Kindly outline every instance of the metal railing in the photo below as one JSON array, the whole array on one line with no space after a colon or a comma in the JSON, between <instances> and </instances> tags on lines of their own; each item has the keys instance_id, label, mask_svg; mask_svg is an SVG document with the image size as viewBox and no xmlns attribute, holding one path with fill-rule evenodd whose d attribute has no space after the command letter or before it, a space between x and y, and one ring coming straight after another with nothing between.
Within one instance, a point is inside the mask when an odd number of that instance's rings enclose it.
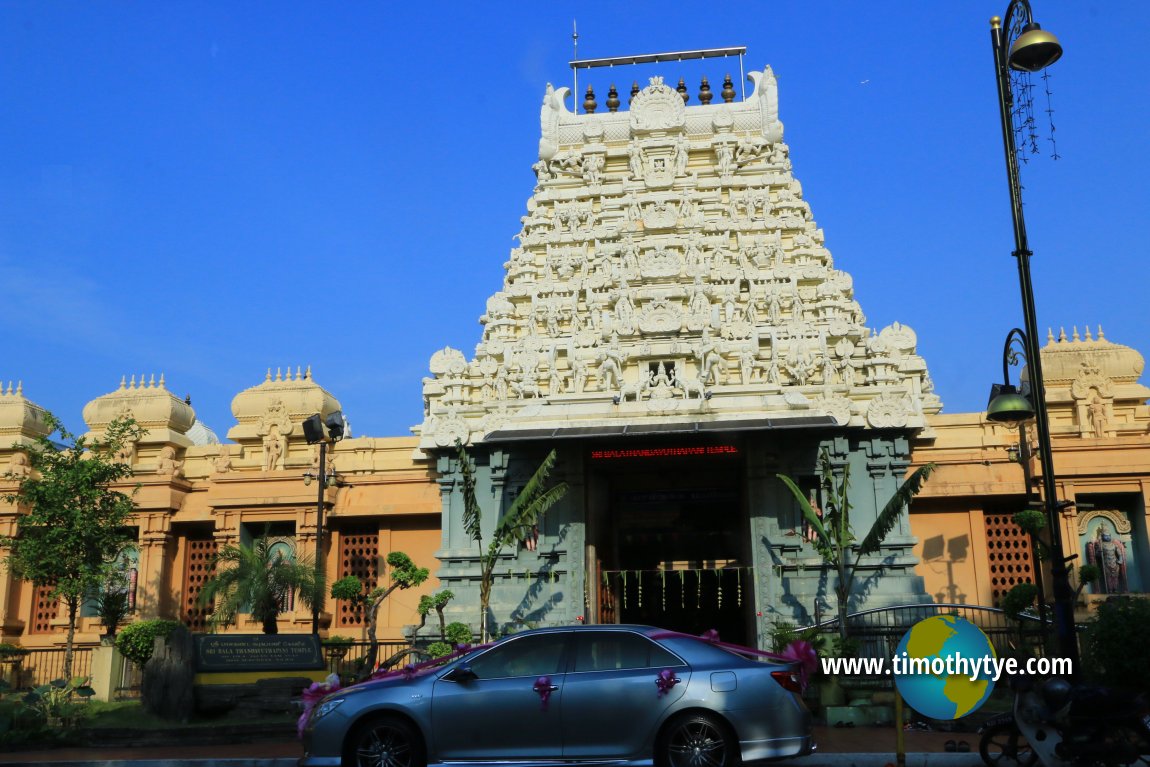
<instances>
[{"instance_id":1,"label":"metal railing","mask_svg":"<svg viewBox=\"0 0 1150 767\"><path fill-rule=\"evenodd\" d=\"M365 659L371 643L362 639L345 644L335 645L324 645L323 649L329 673L335 673L341 676L355 676L359 674L362 663ZM376 658L376 664L385 663L399 653L412 647L410 643L401 641L379 642ZM401 665L407 662L401 660Z\"/></svg>"},{"instance_id":2,"label":"metal railing","mask_svg":"<svg viewBox=\"0 0 1150 767\"><path fill-rule=\"evenodd\" d=\"M117 700L129 700L141 698L143 671L136 663L125 658L121 668L120 676L113 690L113 697Z\"/></svg>"},{"instance_id":3,"label":"metal railing","mask_svg":"<svg viewBox=\"0 0 1150 767\"><path fill-rule=\"evenodd\" d=\"M1039 619L1025 614L1013 620L1001 609L974 605L941 603L923 603L869 609L849 614L846 619L849 637L857 642L856 654L860 657L888 657L907 630L921 620L939 615L953 615L963 618L977 626L986 634L999 657L1016 653L1023 649L1042 655L1042 638L1046 633ZM838 633L838 616L797 630L802 631L817 630L819 634L834 635Z\"/></svg>"},{"instance_id":4,"label":"metal railing","mask_svg":"<svg viewBox=\"0 0 1150 767\"><path fill-rule=\"evenodd\" d=\"M18 689L30 689L64 677L66 648L31 648L18 662L18 667L13 667L14 686ZM88 677L91 672L93 646L78 646L73 648L72 677Z\"/></svg>"}]
</instances>

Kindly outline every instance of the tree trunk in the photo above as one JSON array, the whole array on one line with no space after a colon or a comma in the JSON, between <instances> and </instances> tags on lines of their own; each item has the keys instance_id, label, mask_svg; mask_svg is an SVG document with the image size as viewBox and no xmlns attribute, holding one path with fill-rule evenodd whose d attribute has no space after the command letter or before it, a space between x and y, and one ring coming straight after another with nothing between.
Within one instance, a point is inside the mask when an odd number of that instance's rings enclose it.
<instances>
[{"instance_id":1,"label":"tree trunk","mask_svg":"<svg viewBox=\"0 0 1150 767\"><path fill-rule=\"evenodd\" d=\"M72 674L74 655L74 641L77 617L80 603L78 598L68 597L66 601L68 608L68 614L69 618L64 661L64 672L63 677L66 682L70 682L72 678Z\"/></svg>"},{"instance_id":2,"label":"tree trunk","mask_svg":"<svg viewBox=\"0 0 1150 767\"><path fill-rule=\"evenodd\" d=\"M487 618L492 584L493 574L490 570L485 569L482 575L480 587L480 594L481 612L479 626L479 631L480 641L485 644L489 639L487 628Z\"/></svg>"},{"instance_id":3,"label":"tree trunk","mask_svg":"<svg viewBox=\"0 0 1150 767\"><path fill-rule=\"evenodd\" d=\"M391 586L381 595L372 602L368 609L368 615L367 638L369 642L369 647L363 661L363 665L360 671L360 678L365 679L371 676L375 668L378 654L378 644L377 629L378 611L384 600L400 585L396 583Z\"/></svg>"},{"instance_id":4,"label":"tree trunk","mask_svg":"<svg viewBox=\"0 0 1150 767\"><path fill-rule=\"evenodd\" d=\"M278 634L278 615L271 615L273 616L263 618L262 627L263 633L273 635Z\"/></svg>"},{"instance_id":5,"label":"tree trunk","mask_svg":"<svg viewBox=\"0 0 1150 767\"><path fill-rule=\"evenodd\" d=\"M438 617L441 635L441 641L446 642L445 617L444 614L444 606L438 605L435 607Z\"/></svg>"}]
</instances>

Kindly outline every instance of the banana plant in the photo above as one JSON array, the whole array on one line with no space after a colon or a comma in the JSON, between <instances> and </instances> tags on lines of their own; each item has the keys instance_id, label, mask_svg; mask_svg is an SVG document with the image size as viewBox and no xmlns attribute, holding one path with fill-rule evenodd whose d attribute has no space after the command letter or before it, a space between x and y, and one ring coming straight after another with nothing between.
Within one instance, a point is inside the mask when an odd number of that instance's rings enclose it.
<instances>
[{"instance_id":1,"label":"banana plant","mask_svg":"<svg viewBox=\"0 0 1150 767\"><path fill-rule=\"evenodd\" d=\"M886 537L897 524L904 510L919 492L936 467L932 462L920 467L905 480L879 513L860 543L851 528L849 492L849 464L843 466L841 475L836 475L828 451L824 448L819 457L820 481L824 510L820 511L793 479L781 474L777 475L793 494L811 531L810 542L823 559L825 565L836 572L837 578L834 588L837 609L839 637L843 647L847 642L847 610L858 567L863 558L878 551Z\"/></svg>"}]
</instances>

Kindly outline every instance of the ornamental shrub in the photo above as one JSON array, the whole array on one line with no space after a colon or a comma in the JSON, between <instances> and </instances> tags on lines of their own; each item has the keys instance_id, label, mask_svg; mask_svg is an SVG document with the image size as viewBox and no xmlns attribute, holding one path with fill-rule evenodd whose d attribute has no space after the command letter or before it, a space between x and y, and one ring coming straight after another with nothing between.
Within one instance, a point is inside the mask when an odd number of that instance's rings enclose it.
<instances>
[{"instance_id":1,"label":"ornamental shrub","mask_svg":"<svg viewBox=\"0 0 1150 767\"><path fill-rule=\"evenodd\" d=\"M1112 597L1099 604L1096 616L1087 623L1082 645L1084 666L1089 676L1108 686L1144 691L1150 689L1150 654L1138 651L1137 646L1150 624L1150 600L1134 597Z\"/></svg>"},{"instance_id":2,"label":"ornamental shrub","mask_svg":"<svg viewBox=\"0 0 1150 767\"><path fill-rule=\"evenodd\" d=\"M451 645L445 642L439 641L430 644L427 648L428 655L432 658L438 658L446 656L452 653L453 649Z\"/></svg>"},{"instance_id":3,"label":"ornamental shrub","mask_svg":"<svg viewBox=\"0 0 1150 767\"><path fill-rule=\"evenodd\" d=\"M120 630L115 639L115 646L122 655L136 664L139 668L143 668L151 657L156 638L168 639L180 624L174 620L152 619L133 623Z\"/></svg>"},{"instance_id":4,"label":"ornamental shrub","mask_svg":"<svg viewBox=\"0 0 1150 767\"><path fill-rule=\"evenodd\" d=\"M466 624L459 622L453 622L447 625L445 633L448 644L453 645L457 644L470 643L473 635L470 627Z\"/></svg>"}]
</instances>

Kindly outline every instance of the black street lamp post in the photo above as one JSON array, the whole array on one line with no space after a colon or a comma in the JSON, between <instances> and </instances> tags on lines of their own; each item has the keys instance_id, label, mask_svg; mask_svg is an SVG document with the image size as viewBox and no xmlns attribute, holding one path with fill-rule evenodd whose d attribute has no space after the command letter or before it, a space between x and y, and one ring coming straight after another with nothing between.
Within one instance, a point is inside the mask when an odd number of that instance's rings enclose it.
<instances>
[{"instance_id":1,"label":"black street lamp post","mask_svg":"<svg viewBox=\"0 0 1150 767\"><path fill-rule=\"evenodd\" d=\"M305 484L310 484L313 479L317 481L318 488L316 510L315 576L319 592L314 596L312 608L312 634L319 634L319 617L324 599L325 566L324 551L324 515L326 490L329 484L338 484L334 473L329 476L326 466L326 454L328 441L335 442L343 438L346 428L346 421L340 411L336 411L323 418L318 414L312 415L303 422L303 431L308 444L318 444L319 455L318 466L318 476L310 472L304 474Z\"/></svg>"},{"instance_id":2,"label":"black street lamp post","mask_svg":"<svg viewBox=\"0 0 1150 767\"><path fill-rule=\"evenodd\" d=\"M1029 395L1036 427L1038 457L1042 472L1043 499L1050 539L1054 630L1060 655L1071 659L1075 670L1079 662L1074 617L1074 592L1070 584L1067 560L1063 555L1060 511L1066 504L1058 502L1044 383L1030 264L1032 253L1028 245L1021 196L1021 187L1011 114L1014 103L1010 70L1036 72L1055 62L1063 51L1056 38L1034 22L1028 0L1011 0L1003 20L995 16L990 23L1015 243L1014 257L1017 261L1022 299L1025 331L1021 333L1028 373ZM1014 399L1010 406L1003 402L988 404L988 419L1015 422L1031 417L1031 413ZM994 392L996 400L1021 396L1007 383L1006 389Z\"/></svg>"}]
</instances>

